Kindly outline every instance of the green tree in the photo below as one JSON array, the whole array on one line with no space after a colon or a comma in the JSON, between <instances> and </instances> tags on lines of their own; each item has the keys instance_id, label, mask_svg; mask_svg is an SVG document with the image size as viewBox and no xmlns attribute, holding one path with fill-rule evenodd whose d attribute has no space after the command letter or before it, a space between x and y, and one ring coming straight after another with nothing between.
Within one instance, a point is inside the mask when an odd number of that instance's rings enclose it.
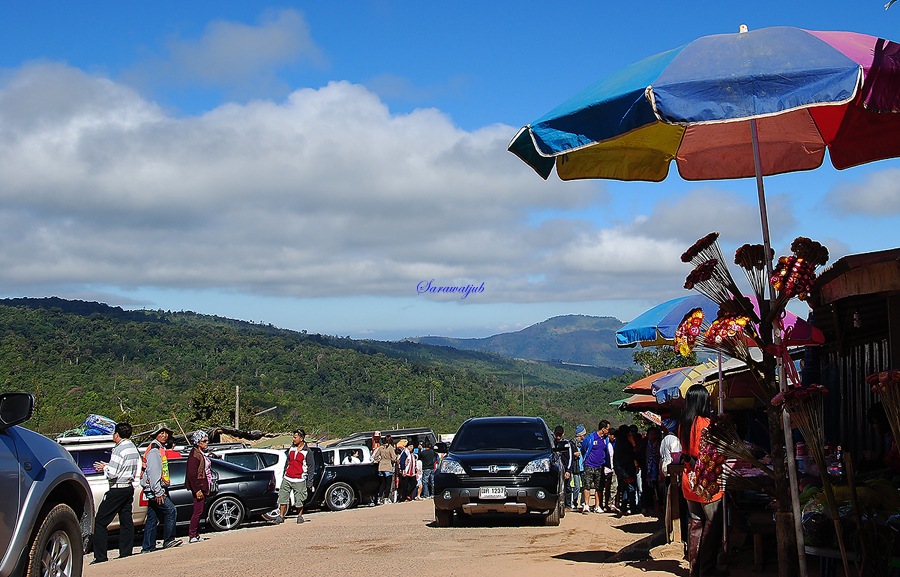
<instances>
[{"instance_id":1,"label":"green tree","mask_svg":"<svg viewBox=\"0 0 900 577\"><path fill-rule=\"evenodd\" d=\"M212 383L200 382L195 385L189 401L190 421L195 426L213 426L232 425L234 418L235 390L231 385L225 382L220 381Z\"/></svg>"},{"instance_id":2,"label":"green tree","mask_svg":"<svg viewBox=\"0 0 900 577\"><path fill-rule=\"evenodd\" d=\"M696 365L698 362L695 352L686 357L675 352L674 348L669 346L659 346L640 349L633 354L633 359L636 364L643 367L645 376L662 371L674 368Z\"/></svg>"}]
</instances>

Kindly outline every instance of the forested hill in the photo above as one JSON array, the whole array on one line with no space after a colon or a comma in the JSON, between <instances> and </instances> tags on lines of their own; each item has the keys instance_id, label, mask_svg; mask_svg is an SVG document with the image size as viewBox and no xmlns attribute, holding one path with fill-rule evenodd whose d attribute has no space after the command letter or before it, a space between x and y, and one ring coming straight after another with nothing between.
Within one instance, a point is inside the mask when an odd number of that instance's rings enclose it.
<instances>
[{"instance_id":1,"label":"forested hill","mask_svg":"<svg viewBox=\"0 0 900 577\"><path fill-rule=\"evenodd\" d=\"M265 325L188 312L128 311L98 303L52 299L0 299L0 375L4 390L27 390L37 395L36 415L28 426L49 435L77 426L91 412L141 425L176 420L185 430L208 425L233 424L235 388L240 387L240 427L282 431L301 426L317 436L338 437L354 431L400 427L427 426L438 432L453 432L466 417L485 415L519 414L524 413L544 417L551 425L561 423L570 431L576 422L591 423L603 418L623 419L607 404L622 397L621 389L636 377L630 374L604 379L557 364L511 360L495 354L404 342L365 341L292 331ZM261 416L253 414L277 406Z\"/></svg>"},{"instance_id":2,"label":"forested hill","mask_svg":"<svg viewBox=\"0 0 900 577\"><path fill-rule=\"evenodd\" d=\"M599 317L583 315L564 315L549 319L516 332L499 334L484 338L473 338L465 339L434 336L412 338L407 340L418 343L453 347L459 349L492 352L505 357L564 362L616 369L620 372L633 367L632 349L617 349L615 332L625 324L613 317Z\"/></svg>"}]
</instances>

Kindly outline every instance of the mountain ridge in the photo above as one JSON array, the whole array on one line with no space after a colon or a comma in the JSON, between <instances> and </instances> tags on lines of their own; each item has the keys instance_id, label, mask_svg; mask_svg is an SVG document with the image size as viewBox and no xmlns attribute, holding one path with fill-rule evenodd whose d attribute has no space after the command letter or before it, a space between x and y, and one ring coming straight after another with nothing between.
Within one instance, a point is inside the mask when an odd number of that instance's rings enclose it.
<instances>
[{"instance_id":1,"label":"mountain ridge","mask_svg":"<svg viewBox=\"0 0 900 577\"><path fill-rule=\"evenodd\" d=\"M470 350L494 353L504 357L626 370L634 367L631 349L620 349L615 346L615 332L625 324L616 318L573 314L556 316L514 332L502 333L480 338L461 338L434 336L414 337L402 340L435 346L446 346L462 350Z\"/></svg>"},{"instance_id":2,"label":"mountain ridge","mask_svg":"<svg viewBox=\"0 0 900 577\"><path fill-rule=\"evenodd\" d=\"M57 433L73 428L89 414L99 414L118 420L150 425L175 417L187 429L235 422L238 387L243 426L267 430L290 430L299 425L325 438L401 424L451 432L465 419L474 416L527 414L569 426L615 415L610 403L622 397L622 388L634 379L634 371L501 357L495 352L468 350L403 341L385 342L314 334L187 311L129 310L93 302L49 298L0 299L0 378L5 390L26 390L35 394L36 413L30 424L40 432ZM574 334L573 327L586 319L560 319L531 331Z\"/></svg>"}]
</instances>

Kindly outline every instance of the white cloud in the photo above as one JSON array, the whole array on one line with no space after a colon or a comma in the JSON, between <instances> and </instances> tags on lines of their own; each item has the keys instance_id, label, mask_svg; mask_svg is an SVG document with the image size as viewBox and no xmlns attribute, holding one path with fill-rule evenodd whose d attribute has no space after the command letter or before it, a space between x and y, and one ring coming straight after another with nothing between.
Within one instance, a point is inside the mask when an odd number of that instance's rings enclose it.
<instances>
[{"instance_id":1,"label":"white cloud","mask_svg":"<svg viewBox=\"0 0 900 577\"><path fill-rule=\"evenodd\" d=\"M900 215L900 169L888 169L873 173L862 183L847 183L836 187L827 194L825 200L827 205L835 215L890 216Z\"/></svg>"},{"instance_id":2,"label":"white cloud","mask_svg":"<svg viewBox=\"0 0 900 577\"><path fill-rule=\"evenodd\" d=\"M166 44L165 54L146 60L125 74L124 78L134 85L160 87L221 88L238 95L276 93L287 88L279 78L279 71L306 64L319 68L327 65L327 59L313 39L309 26L302 14L294 9L264 11L257 25L221 20L209 22L199 38L172 37Z\"/></svg>"},{"instance_id":3,"label":"white cloud","mask_svg":"<svg viewBox=\"0 0 900 577\"><path fill-rule=\"evenodd\" d=\"M604 208L608 194L594 182L543 182L505 149L513 127L496 125L473 131L462 130L437 109L420 109L408 114L392 114L378 97L361 86L339 81L317 90L297 89L283 102L263 101L224 105L197 117L174 117L121 84L53 63L26 67L0 85L0 239L5 249L0 257L0 282L11 292L33 293L62 285L86 293L101 287L231 291L244 294L295 297L411 295L417 282L432 279L442 285L486 282L492 288L479 296L479 302L538 302L633 298L680 286L688 270L679 260L681 252L708 229L685 228L680 221L690 213L704 221L724 222L744 238L757 236L756 220L746 218L749 207L712 189L702 189L658 206L634 223L606 229L577 214ZM47 95L48 87L65 90L66 98Z\"/></svg>"}]
</instances>

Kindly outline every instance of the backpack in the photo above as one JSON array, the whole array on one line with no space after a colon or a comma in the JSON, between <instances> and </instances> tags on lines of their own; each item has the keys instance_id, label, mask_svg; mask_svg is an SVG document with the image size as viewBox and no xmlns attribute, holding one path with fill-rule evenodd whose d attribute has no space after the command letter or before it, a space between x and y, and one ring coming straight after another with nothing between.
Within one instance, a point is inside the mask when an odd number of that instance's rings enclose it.
<instances>
[{"instance_id":1,"label":"backpack","mask_svg":"<svg viewBox=\"0 0 900 577\"><path fill-rule=\"evenodd\" d=\"M170 486L170 477L167 457L163 448L159 448L159 450L162 462L162 472L160 481L163 488L166 489ZM144 485L144 478L146 470L147 455L153 447L153 442L146 449L144 453L141 457L141 468L140 477L142 485ZM146 483L146 486L150 487L149 478Z\"/></svg>"}]
</instances>

